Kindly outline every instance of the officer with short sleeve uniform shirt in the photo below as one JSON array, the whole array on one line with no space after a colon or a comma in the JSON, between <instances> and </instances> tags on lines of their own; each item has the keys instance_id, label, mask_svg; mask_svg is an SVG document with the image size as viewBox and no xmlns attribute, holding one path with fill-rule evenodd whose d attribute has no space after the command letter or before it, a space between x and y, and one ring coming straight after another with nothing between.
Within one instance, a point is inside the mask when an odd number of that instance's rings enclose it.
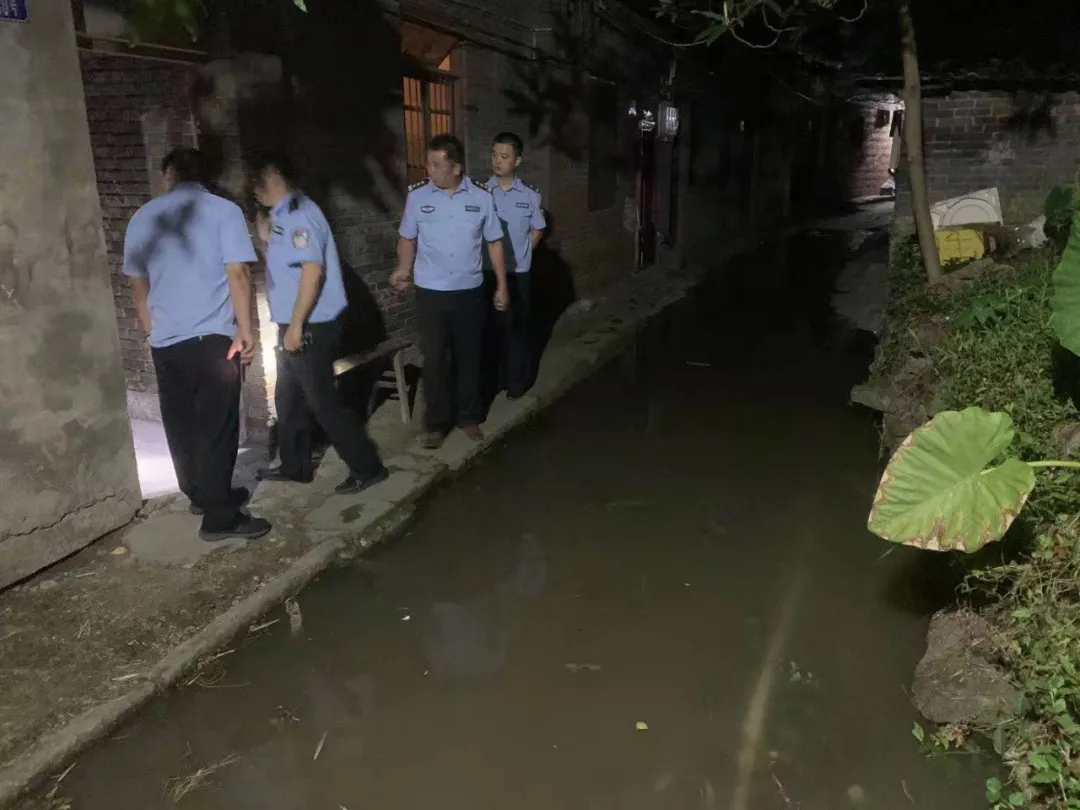
<instances>
[{"instance_id":1,"label":"officer with short sleeve uniform shirt","mask_svg":"<svg viewBox=\"0 0 1080 810\"><path fill-rule=\"evenodd\" d=\"M507 390L507 399L516 400L532 387L535 370L529 316L531 311L530 290L532 253L539 243L548 224L544 218L540 192L525 183L517 175L525 146L521 136L511 132L500 132L491 143L491 178L486 182L504 230L503 240L513 258L507 261L510 307L499 319L492 344L497 352L501 386Z\"/></svg>"},{"instance_id":2,"label":"officer with short sleeve uniform shirt","mask_svg":"<svg viewBox=\"0 0 1080 810\"><path fill-rule=\"evenodd\" d=\"M484 414L480 379L487 300L483 285L482 247L486 241L496 277L494 307L503 311L507 305L506 273L501 240L502 230L490 191L463 175L464 147L454 136L444 135L434 137L428 150L428 180L410 188L399 231L398 266L390 280L399 291L412 281L416 288L416 307L424 367L423 376L426 404L426 433L422 442L429 448L438 448L455 425L477 442L484 437L480 427ZM451 382L452 369L457 379Z\"/></svg>"},{"instance_id":3,"label":"officer with short sleeve uniform shirt","mask_svg":"<svg viewBox=\"0 0 1080 810\"><path fill-rule=\"evenodd\" d=\"M513 249L513 261L508 263L508 273L525 275L532 269L533 245L532 233L545 231L546 227L540 192L517 177L513 178L511 186L505 190L501 188L498 177L492 175L486 185L493 196L498 216L507 226L506 234Z\"/></svg>"},{"instance_id":4,"label":"officer with short sleeve uniform shirt","mask_svg":"<svg viewBox=\"0 0 1080 810\"><path fill-rule=\"evenodd\" d=\"M201 537L209 541L235 537L253 538L267 533L271 527L267 521L249 516L240 509L249 492L231 487L238 450L240 409L241 365L253 359L255 344L252 336L250 263L256 259L245 217L237 205L210 192L205 185L205 160L195 149L178 149L167 155L161 166L167 192L140 208L130 220L125 236L123 272L129 277L137 312L148 335L157 378L162 419L180 490L191 500L191 512L202 515Z\"/></svg>"},{"instance_id":5,"label":"officer with short sleeve uniform shirt","mask_svg":"<svg viewBox=\"0 0 1080 810\"><path fill-rule=\"evenodd\" d=\"M279 330L275 395L280 465L258 472L262 480L308 483L314 479L312 420L317 421L349 470L349 477L334 490L339 494L356 493L384 480L388 475L359 415L344 405L336 388L333 366L341 341L342 326L339 319L348 306L339 254L328 221L319 206L293 187L293 168L283 156L268 156L256 167L255 192L258 201L270 209L269 220L260 219L260 235L266 243L267 295L271 318Z\"/></svg>"},{"instance_id":6,"label":"officer with short sleeve uniform shirt","mask_svg":"<svg viewBox=\"0 0 1080 810\"><path fill-rule=\"evenodd\" d=\"M507 260L508 284L510 303L508 310L501 318L499 364L503 385L510 399L520 398L531 387L534 369L530 323L531 299L530 293L533 252L547 227L540 193L517 177L516 172L521 163L523 142L515 133L505 132L497 135L492 147L492 165L494 173L487 182L487 187L492 193L497 213L504 227L504 242L508 242L512 259Z\"/></svg>"}]
</instances>

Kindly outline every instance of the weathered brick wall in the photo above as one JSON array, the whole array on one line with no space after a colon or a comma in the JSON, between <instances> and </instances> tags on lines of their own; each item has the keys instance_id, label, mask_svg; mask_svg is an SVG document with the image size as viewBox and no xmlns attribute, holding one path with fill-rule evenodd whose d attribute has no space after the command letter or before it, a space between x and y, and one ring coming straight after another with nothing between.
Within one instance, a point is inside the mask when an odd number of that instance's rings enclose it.
<instances>
[{"instance_id":1,"label":"weathered brick wall","mask_svg":"<svg viewBox=\"0 0 1080 810\"><path fill-rule=\"evenodd\" d=\"M92 146L112 280L124 371L127 379L129 410L137 418L160 419L155 373L145 335L137 319L127 279L122 274L123 239L129 219L140 206L162 191L159 166L166 153L179 146L201 146L215 159L224 161L222 180L231 179L229 187L243 181L238 157L227 146L240 137L232 128L212 128L192 112L196 79L201 71L195 65L88 52L81 53L81 61ZM250 439L263 436L269 413L266 389L267 366L261 354L246 372L243 395L245 424ZM260 267L255 270L256 305L265 309L264 278ZM260 339L260 321L255 319L256 340ZM212 92L222 92L222 86L213 86Z\"/></svg>"},{"instance_id":2,"label":"weathered brick wall","mask_svg":"<svg viewBox=\"0 0 1080 810\"><path fill-rule=\"evenodd\" d=\"M575 292L580 299L596 298L607 286L633 272L635 236L623 227L624 205L628 196L633 197L629 172L622 172L619 177L613 206L604 210L588 211L588 160L576 161L563 154L552 155L552 186L550 205L555 223L554 240L559 251L571 268Z\"/></svg>"},{"instance_id":3,"label":"weathered brick wall","mask_svg":"<svg viewBox=\"0 0 1080 810\"><path fill-rule=\"evenodd\" d=\"M862 125L862 136L857 143L851 143L848 170L849 183L848 198L855 199L879 195L882 187L888 178L888 171L892 154L893 140L891 134L892 116L897 105L880 102L863 102L855 110Z\"/></svg>"},{"instance_id":4,"label":"weathered brick wall","mask_svg":"<svg viewBox=\"0 0 1080 810\"><path fill-rule=\"evenodd\" d=\"M190 66L157 61L137 60L121 56L81 52L80 57L96 176L103 215L107 253L111 270L124 369L129 391L154 394L157 386L145 334L139 325L127 282L122 273L123 240L128 221L138 208L160 191L157 166L171 147L195 143L195 130L188 103ZM153 406L153 396L146 399Z\"/></svg>"},{"instance_id":5,"label":"weathered brick wall","mask_svg":"<svg viewBox=\"0 0 1080 810\"><path fill-rule=\"evenodd\" d=\"M1009 125L1017 111L1013 97L1008 93L958 92L943 97L925 98L923 105L926 167L931 203L990 187L999 188L1005 222L1013 226L1025 223L1039 215L1046 196L1053 186L1073 181L1080 166L1080 97L1075 93L1064 94L1052 109L1053 131L1028 129ZM910 190L902 165L898 185L897 218L906 220L911 217Z\"/></svg>"},{"instance_id":6,"label":"weathered brick wall","mask_svg":"<svg viewBox=\"0 0 1080 810\"><path fill-rule=\"evenodd\" d=\"M338 16L302 15L313 28L300 32L296 61L295 126L288 149L297 161L305 189L323 208L332 226L344 266L349 306L345 351L361 351L389 337L415 338L415 321L410 297L399 295L389 287L389 276L396 264L397 229L405 199L402 68L396 19L373 4L357 4ZM343 76L357 77L343 82Z\"/></svg>"}]
</instances>

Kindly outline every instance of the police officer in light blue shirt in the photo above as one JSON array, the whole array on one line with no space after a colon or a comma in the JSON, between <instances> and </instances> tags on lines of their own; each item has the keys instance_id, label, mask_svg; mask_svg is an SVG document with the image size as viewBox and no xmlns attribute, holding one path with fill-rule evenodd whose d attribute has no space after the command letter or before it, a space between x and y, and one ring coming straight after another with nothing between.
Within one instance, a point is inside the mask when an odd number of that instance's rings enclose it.
<instances>
[{"instance_id":1,"label":"police officer in light blue shirt","mask_svg":"<svg viewBox=\"0 0 1080 810\"><path fill-rule=\"evenodd\" d=\"M343 403L336 388L333 366L340 347L342 327L339 319L347 304L340 257L329 224L319 206L296 188L293 166L284 156L267 155L254 166L254 192L259 203L270 209L269 219L260 218L259 235L266 245L267 295L271 318L278 326L279 339L275 393L280 465L259 471L262 480L308 483L314 479L312 420L319 422L350 474L335 490L339 494L357 493L389 477L359 415Z\"/></svg>"},{"instance_id":2,"label":"police officer in light blue shirt","mask_svg":"<svg viewBox=\"0 0 1080 810\"><path fill-rule=\"evenodd\" d=\"M504 227L504 242L508 242L512 259L507 261L510 307L500 317L499 352L500 378L510 400L518 399L531 387L534 369L530 319L531 304L530 285L533 250L542 238L546 225L540 193L516 176L522 160L523 140L513 132L502 132L495 137L492 148L492 167L494 173L486 185L493 195L498 216Z\"/></svg>"},{"instance_id":3,"label":"police officer in light blue shirt","mask_svg":"<svg viewBox=\"0 0 1080 810\"><path fill-rule=\"evenodd\" d=\"M439 447L455 424L474 442L484 439L480 424L484 416L480 377L487 298L483 285L482 247L486 241L496 280L493 300L496 310L505 311L508 301L502 234L491 193L464 175L464 146L452 134L433 137L427 153L428 181L411 187L399 231L398 266L391 276L391 284L399 291L416 284L416 307L423 363L423 378L426 401L426 432L422 444L430 450ZM457 378L451 383L452 369Z\"/></svg>"},{"instance_id":4,"label":"police officer in light blue shirt","mask_svg":"<svg viewBox=\"0 0 1080 810\"><path fill-rule=\"evenodd\" d=\"M190 499L192 512L203 516L200 534L205 540L261 536L271 529L269 522L245 514L240 508L249 493L231 486L238 451L241 378L241 363L249 363L254 355L250 263L256 258L245 218L239 207L206 189L205 159L196 149L178 149L167 155L161 166L166 193L141 207L131 219L125 235L123 272L129 277L137 313L148 334L157 378L162 419L180 490Z\"/></svg>"}]
</instances>

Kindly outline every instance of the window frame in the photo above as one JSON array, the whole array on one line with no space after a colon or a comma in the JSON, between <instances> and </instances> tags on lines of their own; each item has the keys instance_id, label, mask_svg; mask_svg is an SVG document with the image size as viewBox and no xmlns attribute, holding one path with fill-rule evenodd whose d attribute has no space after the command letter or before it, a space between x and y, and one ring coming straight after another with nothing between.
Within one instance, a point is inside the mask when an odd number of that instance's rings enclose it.
<instances>
[{"instance_id":1,"label":"window frame","mask_svg":"<svg viewBox=\"0 0 1080 810\"><path fill-rule=\"evenodd\" d=\"M456 87L458 78L449 68L450 57L442 63L448 69L427 70L416 68L406 71L402 77L405 175L408 186L426 179L426 159L427 145L435 135L446 133L456 135L458 125L457 96ZM442 98L436 98L435 88L442 89ZM449 126L442 126L443 121Z\"/></svg>"}]
</instances>

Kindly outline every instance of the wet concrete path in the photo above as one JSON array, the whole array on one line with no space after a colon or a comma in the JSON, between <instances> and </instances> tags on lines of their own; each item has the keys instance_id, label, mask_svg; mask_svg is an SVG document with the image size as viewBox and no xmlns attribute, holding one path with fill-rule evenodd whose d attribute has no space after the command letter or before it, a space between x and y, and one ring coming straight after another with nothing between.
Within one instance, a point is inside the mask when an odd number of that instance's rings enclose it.
<instances>
[{"instance_id":1,"label":"wet concrete path","mask_svg":"<svg viewBox=\"0 0 1080 810\"><path fill-rule=\"evenodd\" d=\"M843 265L847 235L816 234L732 263L692 300L650 326L630 352L424 505L407 535L355 566L333 572L298 597L303 629L294 636L287 616L207 669L200 680L156 705L76 765L58 788L76 810L184 807L194 810L329 810L459 808L620 810L717 807L729 810L834 810L845 807L981 809L986 764L967 757L927 761L911 737L914 715L905 692L922 647L928 601L917 553L891 552L864 529L879 462L872 416L846 405L847 388L863 374L873 346L866 335L838 326L829 308L829 285Z\"/></svg>"}]
</instances>

